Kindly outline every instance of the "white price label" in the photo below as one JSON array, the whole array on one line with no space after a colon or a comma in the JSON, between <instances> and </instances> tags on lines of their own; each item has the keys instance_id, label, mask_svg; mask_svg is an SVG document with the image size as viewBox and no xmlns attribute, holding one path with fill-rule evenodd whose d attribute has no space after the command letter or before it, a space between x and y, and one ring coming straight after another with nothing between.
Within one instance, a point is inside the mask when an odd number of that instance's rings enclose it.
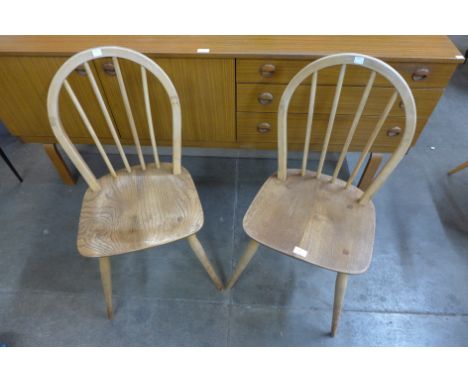
<instances>
[{"instance_id":1,"label":"white price label","mask_svg":"<svg viewBox=\"0 0 468 382\"><path fill-rule=\"evenodd\" d=\"M356 56L354 58L354 63L360 65L362 65L364 62L364 57Z\"/></svg>"},{"instance_id":2,"label":"white price label","mask_svg":"<svg viewBox=\"0 0 468 382\"><path fill-rule=\"evenodd\" d=\"M97 49L92 49L92 53L93 57L101 57L102 55L102 50L99 48L95 48Z\"/></svg>"},{"instance_id":3,"label":"white price label","mask_svg":"<svg viewBox=\"0 0 468 382\"><path fill-rule=\"evenodd\" d=\"M307 257L308 251L297 246L295 246L293 250L293 253L302 257Z\"/></svg>"}]
</instances>

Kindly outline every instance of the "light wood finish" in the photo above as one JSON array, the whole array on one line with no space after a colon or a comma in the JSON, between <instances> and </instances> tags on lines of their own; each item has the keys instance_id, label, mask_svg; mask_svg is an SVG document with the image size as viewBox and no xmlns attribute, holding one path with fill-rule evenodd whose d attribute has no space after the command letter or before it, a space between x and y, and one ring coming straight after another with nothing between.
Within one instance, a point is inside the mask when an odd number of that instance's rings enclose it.
<instances>
[{"instance_id":1,"label":"light wood finish","mask_svg":"<svg viewBox=\"0 0 468 382\"><path fill-rule=\"evenodd\" d=\"M279 107L279 103L286 86L281 84L237 84L237 110L245 112L277 112ZM431 114L440 98L443 94L443 90L438 88L425 88L423 89L414 89L413 92L418 112L418 115L427 116ZM337 112L338 115L354 115L360 102L360 98L364 90L364 86L349 86L343 88ZM363 116L374 115L379 115L393 93L392 87L373 87L370 93L368 102L363 112ZM318 86L316 100L315 113L320 114L329 114L332 106L335 89L335 86ZM293 97L289 106L289 113L308 113L309 99L310 86L299 86ZM405 111L400 105L401 99L398 99L395 104L390 113L391 116L405 116ZM258 95L263 92L268 92L273 95L273 99L271 103L264 105L258 102Z\"/></svg>"},{"instance_id":2,"label":"light wood finish","mask_svg":"<svg viewBox=\"0 0 468 382\"><path fill-rule=\"evenodd\" d=\"M382 154L376 153L371 153L368 160L362 175L359 181L358 186L361 190L365 191L370 185L373 181L377 173L384 158Z\"/></svg>"},{"instance_id":3,"label":"light wood finish","mask_svg":"<svg viewBox=\"0 0 468 382\"><path fill-rule=\"evenodd\" d=\"M317 177L321 177L323 166L327 152L330 139L336 115L339 102L345 73L346 73L346 64L342 64L341 67L339 76L335 91L328 124L322 149L318 166L317 173Z\"/></svg>"},{"instance_id":4,"label":"light wood finish","mask_svg":"<svg viewBox=\"0 0 468 382\"><path fill-rule=\"evenodd\" d=\"M75 185L77 181L75 177L70 171L63 160L63 159L55 144L44 144L44 148L46 152L52 163L61 177L63 182L68 185Z\"/></svg>"},{"instance_id":5,"label":"light wood finish","mask_svg":"<svg viewBox=\"0 0 468 382\"><path fill-rule=\"evenodd\" d=\"M330 270L353 274L366 272L371 260L375 226L375 210L372 202L361 206L357 202L364 192L353 186L345 190L345 182L340 179L331 184L331 176L324 174L318 179L316 172L308 171L303 178L298 170L291 168L285 181L280 180L274 175L269 178L259 191L244 217L243 225L246 233L257 242L292 257ZM303 257L292 252L296 246L307 251L307 256Z\"/></svg>"},{"instance_id":6,"label":"light wood finish","mask_svg":"<svg viewBox=\"0 0 468 382\"><path fill-rule=\"evenodd\" d=\"M127 171L130 172L130 166L127 158L125 154L116 130L114 124L100 90L93 73L88 62L84 63L85 70L90 82L92 88L98 101L100 107L103 114L105 118L110 132L111 132L114 142L118 149L120 155Z\"/></svg>"},{"instance_id":7,"label":"light wood finish","mask_svg":"<svg viewBox=\"0 0 468 382\"><path fill-rule=\"evenodd\" d=\"M335 288L332 323L331 330L331 335L333 338L336 334L341 313L345 294L348 280L348 275L343 273L337 273Z\"/></svg>"},{"instance_id":8,"label":"light wood finish","mask_svg":"<svg viewBox=\"0 0 468 382\"><path fill-rule=\"evenodd\" d=\"M364 162L365 158L369 152L377 136L386 120L388 116L390 111L394 104L398 95L398 91L395 91L388 102L377 123L375 127L370 135L366 144L360 155L359 159L352 172L348 179L346 187L350 186L357 175L358 172ZM415 110L412 117L414 120L413 134L414 134L416 119Z\"/></svg>"},{"instance_id":9,"label":"light wood finish","mask_svg":"<svg viewBox=\"0 0 468 382\"><path fill-rule=\"evenodd\" d=\"M112 298L109 256L117 255L153 247L187 238L193 250L215 284L221 290L222 285L195 234L203 226L203 212L197 192L191 176L181 165L181 113L178 95L170 79L162 69L146 56L126 48L114 47L98 47L81 52L72 57L63 64L52 79L47 99L49 118L54 135L86 181L89 187L84 196L80 217L77 241L78 250L82 256L99 258L101 274L108 315L112 318ZM105 68L109 73L115 69L119 89L141 165L125 168L115 171L83 107L68 80L69 75L79 67L81 73L86 73L98 104L111 131L113 126L101 93L91 72L89 62L101 57L111 58L113 66ZM146 72L157 78L167 94L170 104L169 111L172 115L172 163L160 163L155 150L154 155L155 163L145 164L123 74L120 68L119 59L131 61L139 65L143 88L139 91L144 97L145 108L151 115ZM97 179L72 142L63 127L62 113L59 113L59 96L62 86L65 88L111 173ZM120 140L112 133L112 137L121 149ZM154 127L149 117L147 122L150 129ZM154 138L152 149L156 150ZM126 158L123 154L124 163Z\"/></svg>"},{"instance_id":10,"label":"light wood finish","mask_svg":"<svg viewBox=\"0 0 468 382\"><path fill-rule=\"evenodd\" d=\"M94 142L97 147L99 152L110 172L112 176L117 177L115 171L107 155L104 150L104 149L91 124L86 114L76 96L69 83L65 79L64 86L73 103L78 111L82 120L86 127Z\"/></svg>"},{"instance_id":11,"label":"light wood finish","mask_svg":"<svg viewBox=\"0 0 468 382\"><path fill-rule=\"evenodd\" d=\"M335 181L341 168L344 161L355 132L361 117L363 111L368 99L370 91L373 85L375 79L376 73L372 71L365 89L363 93L362 97L357 110L345 142L341 151L339 159L334 171L332 180ZM375 141L376 136L373 140Z\"/></svg>"},{"instance_id":12,"label":"light wood finish","mask_svg":"<svg viewBox=\"0 0 468 382\"><path fill-rule=\"evenodd\" d=\"M115 67L115 71L117 76L119 87L122 97L128 121L137 152L140 164L144 171L146 167L142 152L137 130L136 129L135 122L132 111L129 101L126 88L122 74L120 68L119 62L117 57L112 57L112 60Z\"/></svg>"},{"instance_id":13,"label":"light wood finish","mask_svg":"<svg viewBox=\"0 0 468 382\"><path fill-rule=\"evenodd\" d=\"M98 57L112 57L116 70L120 90L123 97L130 124L132 125L128 99L125 88L122 75L118 63L117 58L125 59L134 62L147 70L157 78L169 96L171 107L172 116L173 146L173 170L174 174L179 174L181 166L181 115L179 98L175 89L171 81L165 72L149 58L139 53L125 48L115 47L101 47L99 48L86 50L75 55L65 62L56 73L52 80L47 97L47 108L50 122L54 134L58 141L93 191L99 191L100 187L95 177L79 153L66 133L63 126L63 122L60 116L58 99L63 84L69 75L79 66ZM138 149L139 145L137 140L134 134L134 139ZM142 160L142 155L139 155L141 165L144 167Z\"/></svg>"},{"instance_id":14,"label":"light wood finish","mask_svg":"<svg viewBox=\"0 0 468 382\"><path fill-rule=\"evenodd\" d=\"M160 168L160 162L157 147L155 136L154 128L151 109L149 94L147 76L146 71L142 66L141 70L143 89L145 104L145 109L148 123L148 127L152 146L154 160L157 168Z\"/></svg>"},{"instance_id":15,"label":"light wood finish","mask_svg":"<svg viewBox=\"0 0 468 382\"><path fill-rule=\"evenodd\" d=\"M104 297L106 305L108 319L113 319L112 294L112 287L111 270L111 266L109 257L100 257L99 260L99 265L100 271L103 290Z\"/></svg>"},{"instance_id":16,"label":"light wood finish","mask_svg":"<svg viewBox=\"0 0 468 382\"><path fill-rule=\"evenodd\" d=\"M206 271L219 291L223 289L223 285L217 274L214 269L209 260L200 242L195 234L188 236L187 239L191 248Z\"/></svg>"},{"instance_id":17,"label":"light wood finish","mask_svg":"<svg viewBox=\"0 0 468 382\"><path fill-rule=\"evenodd\" d=\"M240 259L227 285L227 289L231 289L235 284L239 278L242 273L250 262L255 254L259 246L258 242L254 240L250 240L244 253Z\"/></svg>"},{"instance_id":18,"label":"light wood finish","mask_svg":"<svg viewBox=\"0 0 468 382\"><path fill-rule=\"evenodd\" d=\"M238 59L236 67L236 79L237 83L260 83L287 84L293 77L296 73L310 63L310 60L280 60L258 59ZM403 77L407 81L411 88L444 88L452 75L455 67L446 64L424 63L399 63L391 64ZM358 67L349 67L343 86L364 86L368 80L369 74L365 69ZM339 67L331 67L321 71L318 85L333 85L337 83L339 72ZM262 76L259 69L266 64L271 64L275 66L275 73L269 77ZM413 78L416 72L423 68L429 69L429 74L424 79L420 80ZM388 81L382 76L376 76L375 85L380 87L389 85Z\"/></svg>"},{"instance_id":19,"label":"light wood finish","mask_svg":"<svg viewBox=\"0 0 468 382\"><path fill-rule=\"evenodd\" d=\"M89 190L85 193L80 218L77 243L79 252L84 256L95 257L116 255L148 248L172 242L189 236L200 230L203 224L203 213L196 189L190 174L184 168L178 176L173 176L172 171L172 164L162 162L159 170L153 164L143 171L140 166L134 166L130 174L124 169L117 171L117 178L107 175L99 179L100 191L96 192Z\"/></svg>"},{"instance_id":20,"label":"light wood finish","mask_svg":"<svg viewBox=\"0 0 468 382\"><path fill-rule=\"evenodd\" d=\"M401 75L389 65L375 58L352 53L333 55L316 60L299 71L286 87L279 102L278 121L278 171L268 179L256 195L243 220L244 230L254 241L294 258L338 273L337 277L331 335L335 335L342 306L348 274L360 274L367 270L371 262L375 232L375 209L371 199L405 155L412 141L416 128L416 105L410 88ZM320 86L315 90L316 79L320 77L321 70L334 66L341 68L334 94L317 172L304 171L304 160L302 169L288 169L288 121L289 106L295 92L303 82L313 76L310 94L319 97ZM360 100L352 123L347 125L348 131L338 163L332 176L321 173L333 129L347 67L354 65L365 68L370 72L367 85L358 96ZM338 178L338 174L364 110L370 103L375 76L374 72L386 78L393 87L385 104L380 111L378 119L369 132L360 159L348 181ZM405 116L398 143L381 171L375 176L380 163L379 157L369 163L360 183L362 190L351 183L382 128L398 96L402 99ZM252 255L244 256L234 273L227 287L232 286L248 263ZM304 157L307 157L311 121L310 116L313 105L310 101L305 137ZM391 129L391 136L398 129Z\"/></svg>"},{"instance_id":21,"label":"light wood finish","mask_svg":"<svg viewBox=\"0 0 468 382\"><path fill-rule=\"evenodd\" d=\"M405 125L399 144L377 177L358 202L364 204L368 202L375 192L377 192L408 150L414 136L416 125L416 107L413 95L408 85L398 72L387 64L375 58L351 53L331 55L315 61L304 68L293 78L284 91L280 101L278 115L278 176L279 180L285 180L287 168L287 117L292 96L299 86L307 78L315 72L327 67L338 65L352 65L358 64L385 77L394 87L392 94L383 111L376 126L367 143L364 150L369 150L376 136L386 119L399 94L406 116ZM332 114L336 111L332 107Z\"/></svg>"},{"instance_id":22,"label":"light wood finish","mask_svg":"<svg viewBox=\"0 0 468 382\"><path fill-rule=\"evenodd\" d=\"M468 161L467 161L454 168L448 172L448 175L451 175L464 169L468 167Z\"/></svg>"},{"instance_id":23,"label":"light wood finish","mask_svg":"<svg viewBox=\"0 0 468 382\"><path fill-rule=\"evenodd\" d=\"M309 151L312 128L314 113L315 103L317 84L317 71L312 76L312 80L310 93L309 108L307 117L306 134L304 142L304 149L301 174L304 176L306 171ZM268 125L271 130L271 126L269 123Z\"/></svg>"},{"instance_id":24,"label":"light wood finish","mask_svg":"<svg viewBox=\"0 0 468 382\"><path fill-rule=\"evenodd\" d=\"M151 36L90 36L85 36L0 36L0 53L16 55L70 55L93 46L106 45L120 45L136 50L145 54L176 57L199 57L198 48L207 48L211 51L202 55L206 57L243 57L294 58L312 59L344 51L353 51L377 57L388 62L426 62L459 63L464 61L454 44L445 36L389 36L336 36L276 36L272 35L258 36Z\"/></svg>"}]
</instances>

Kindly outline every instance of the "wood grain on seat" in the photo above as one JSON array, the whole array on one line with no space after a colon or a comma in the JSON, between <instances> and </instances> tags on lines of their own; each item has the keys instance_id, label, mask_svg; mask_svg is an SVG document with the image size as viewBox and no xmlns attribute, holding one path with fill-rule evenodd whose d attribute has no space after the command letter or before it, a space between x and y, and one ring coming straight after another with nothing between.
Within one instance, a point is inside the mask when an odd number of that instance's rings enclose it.
<instances>
[{"instance_id":1,"label":"wood grain on seat","mask_svg":"<svg viewBox=\"0 0 468 382\"><path fill-rule=\"evenodd\" d=\"M338 53L317 60L302 68L291 80L284 91L279 102L277 127L278 139L278 173L268 179L256 196L244 218L244 230L252 238L228 282L227 288L231 289L253 257L259 243L298 259L336 272L335 291L331 335L335 336L343 304L349 274L358 274L366 271L371 262L375 230L375 209L371 199L405 155L413 139L417 120L415 101L409 86L401 75L391 66L373 57L352 53ZM367 84L356 101L357 108L332 175L323 174L324 166L339 107L343 85L348 67L357 67L370 71ZM398 146L375 177L377 164L370 179L366 174L357 188L353 183L399 96L402 101L405 117L405 126ZM369 99L377 75L383 76L393 86L393 91L381 106L380 115L361 152L357 162L346 182L338 177L345 161ZM339 72L316 173L308 170L312 131L318 126L314 124L314 117L319 71L332 67ZM303 82L310 79L311 83L305 132L304 149L301 170L288 170L288 110L293 95Z\"/></svg>"},{"instance_id":2,"label":"wood grain on seat","mask_svg":"<svg viewBox=\"0 0 468 382\"><path fill-rule=\"evenodd\" d=\"M154 164L148 165L146 170L142 170L140 166L134 166L130 174L124 169L117 171L117 178L113 177L109 174L99 179L100 191L93 191L89 188L84 197L80 219L77 243L79 252L84 256L93 257L116 255L160 245L187 237L197 232L203 226L203 213L196 189L192 179L187 170L183 169L180 175L173 175L171 163L161 163L161 167L157 169Z\"/></svg>"},{"instance_id":3,"label":"wood grain on seat","mask_svg":"<svg viewBox=\"0 0 468 382\"><path fill-rule=\"evenodd\" d=\"M150 58L130 49L116 46L103 46L85 50L74 55L63 64L52 79L47 98L47 108L52 129L57 140L89 186L84 198L81 212L77 242L78 251L84 256L99 258L99 265L108 318L113 318L111 266L109 256L131 252L156 246L185 238L203 267L217 288L222 289L223 285L195 233L203 226L203 212L193 180L187 170L181 168L181 109L178 94L169 76ZM120 139L122 134L116 127L107 105L109 94L103 95L91 68L97 58L111 58L119 91L140 164L131 168ZM72 142L63 127L59 107L59 95L63 87L66 91L109 171L108 175L97 179ZM83 106L68 79L73 72L79 68L87 77L125 168L117 171L108 156ZM166 114L172 121L172 163L160 164L148 84L148 75L162 86L170 101L170 111ZM151 140L154 163L146 163L141 147L139 135L126 84L135 84L135 79L126 77L121 69L119 60L139 64L146 122L138 124L140 128L147 126Z\"/></svg>"},{"instance_id":4,"label":"wood grain on seat","mask_svg":"<svg viewBox=\"0 0 468 382\"><path fill-rule=\"evenodd\" d=\"M300 170L289 169L285 181L278 180L276 173L268 179L256 196L244 218L244 228L247 234L259 243L296 258L334 271L352 274L358 274L366 271L371 261L375 228L375 210L372 201L363 206L357 203L364 191L352 186L345 190L346 182L339 179L331 183L332 176L322 174L318 179L315 172L309 171L302 178ZM307 251L307 256L303 251L297 250L301 255L294 252L296 247Z\"/></svg>"}]
</instances>

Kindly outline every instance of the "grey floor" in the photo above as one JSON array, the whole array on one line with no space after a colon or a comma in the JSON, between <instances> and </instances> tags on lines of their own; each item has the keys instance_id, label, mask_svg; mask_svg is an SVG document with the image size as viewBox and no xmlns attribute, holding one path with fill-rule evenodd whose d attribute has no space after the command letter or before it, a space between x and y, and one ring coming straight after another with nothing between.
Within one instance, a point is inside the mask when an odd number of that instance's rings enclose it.
<instances>
[{"instance_id":1,"label":"grey floor","mask_svg":"<svg viewBox=\"0 0 468 382\"><path fill-rule=\"evenodd\" d=\"M78 256L75 242L80 205L86 186L81 178L75 188L64 185L39 145L25 145L6 135L0 136L0 143L24 178L24 184L19 184L7 167L0 160L0 342L12 346L123 346L127 345L156 346L298 346L405 345L468 346L468 169L448 178L447 170L468 159L468 65L459 67L419 141L376 197L377 227L373 262L368 272L350 279L338 335L334 339L329 337L334 281L332 273L283 256L265 248L261 249L232 292L217 292L185 242L112 258L115 314L113 322L106 319L97 262ZM228 278L248 240L242 229L242 217L263 181L275 170L275 159L184 157L183 162L194 177L205 212L205 225L198 235L224 282ZM85 154L86 158L99 173L105 171L97 155Z\"/></svg>"}]
</instances>

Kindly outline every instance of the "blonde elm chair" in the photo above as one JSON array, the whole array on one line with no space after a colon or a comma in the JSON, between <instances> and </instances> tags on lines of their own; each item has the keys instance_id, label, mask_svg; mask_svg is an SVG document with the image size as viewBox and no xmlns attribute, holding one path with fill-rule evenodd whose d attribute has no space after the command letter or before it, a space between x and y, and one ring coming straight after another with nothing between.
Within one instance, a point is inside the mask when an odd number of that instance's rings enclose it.
<instances>
[{"instance_id":1,"label":"blonde elm chair","mask_svg":"<svg viewBox=\"0 0 468 382\"><path fill-rule=\"evenodd\" d=\"M416 123L416 110L414 98L408 85L398 72L384 62L372 57L351 53L345 53L324 57L308 65L295 75L286 88L280 102L278 116L278 172L266 181L252 202L243 220L244 230L251 239L227 286L228 290L233 286L254 255L259 245L262 244L281 253L314 265L337 272L331 332L333 337L336 333L349 274L360 274L368 269L372 257L375 227L375 210L371 199L401 160L412 142ZM327 175L322 172L338 106L346 68L351 65L356 65L369 69L369 77L344 143L333 174ZM402 100L405 112L405 127L399 143L380 172L364 192L352 184L383 125L398 97ZM393 92L376 123L362 150L356 166L347 180L341 180L338 176L367 102L377 73L386 78L393 88ZM317 171L307 171L307 165L318 80L321 69L339 65L340 70ZM295 90L310 76L311 80L309 107L306 129L302 169L287 169L287 119L289 103Z\"/></svg>"},{"instance_id":2,"label":"blonde elm chair","mask_svg":"<svg viewBox=\"0 0 468 382\"><path fill-rule=\"evenodd\" d=\"M84 196L80 218L77 242L78 250L82 256L98 258L108 317L113 318L110 256L122 254L157 246L186 238L196 255L218 289L223 289L221 283L196 235L203 225L203 212L195 186L189 172L181 166L181 112L179 100L176 90L168 76L154 61L135 51L120 47L106 46L80 52L65 62L55 75L50 86L47 101L49 118L55 137L87 183L89 187ZM118 134L89 64L93 59L111 57L115 67L117 79L139 160L139 165L130 166L119 139ZM109 159L75 93L67 80L68 75L83 64L96 98L121 157L124 168L116 170ZM62 125L59 107L59 95L63 86L69 96L109 170L109 174L97 179L70 140ZM171 104L173 137L172 148L172 163L160 163L155 139L147 77L148 73L156 77L167 93ZM140 65L148 128L151 141L154 163L145 163L123 76L119 64L119 59L128 60Z\"/></svg>"}]
</instances>

